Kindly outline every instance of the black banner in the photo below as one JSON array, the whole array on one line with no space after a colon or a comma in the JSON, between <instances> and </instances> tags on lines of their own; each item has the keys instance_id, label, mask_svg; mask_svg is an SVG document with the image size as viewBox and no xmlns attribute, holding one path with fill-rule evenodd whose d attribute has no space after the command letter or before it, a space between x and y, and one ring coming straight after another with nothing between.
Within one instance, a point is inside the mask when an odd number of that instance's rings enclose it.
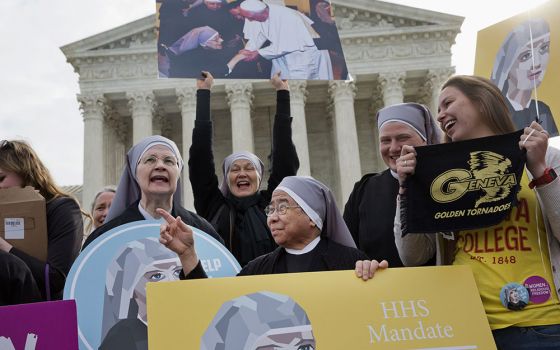
<instances>
[{"instance_id":1,"label":"black banner","mask_svg":"<svg viewBox=\"0 0 560 350\"><path fill-rule=\"evenodd\" d=\"M445 232L486 227L500 223L517 203L517 194L520 188L520 182L526 160L525 151L520 149L518 145L523 129L514 133L436 145L416 147L417 157L417 164L414 175L409 177L406 184L407 189L401 208L402 233L424 233Z\"/></svg>"}]
</instances>

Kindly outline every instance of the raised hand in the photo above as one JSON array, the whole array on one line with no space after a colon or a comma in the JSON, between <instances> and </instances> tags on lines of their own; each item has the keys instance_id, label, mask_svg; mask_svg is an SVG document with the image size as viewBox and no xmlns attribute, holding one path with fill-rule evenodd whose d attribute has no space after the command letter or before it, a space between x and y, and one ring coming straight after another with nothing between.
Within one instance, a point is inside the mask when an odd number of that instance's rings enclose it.
<instances>
[{"instance_id":1,"label":"raised hand","mask_svg":"<svg viewBox=\"0 0 560 350\"><path fill-rule=\"evenodd\" d=\"M196 86L197 84L197 89L208 90L210 90L213 84L214 79L210 72L206 71L202 71L201 73L201 77L197 79Z\"/></svg>"},{"instance_id":2,"label":"raised hand","mask_svg":"<svg viewBox=\"0 0 560 350\"><path fill-rule=\"evenodd\" d=\"M270 81L272 85L277 91L282 90L288 90L289 92L289 88L288 81L284 79L284 80L280 78L281 72L282 71L278 71L278 72L274 74L270 80Z\"/></svg>"},{"instance_id":3,"label":"raised hand","mask_svg":"<svg viewBox=\"0 0 560 350\"><path fill-rule=\"evenodd\" d=\"M182 221L181 217L175 218L166 211L160 208L155 211L164 218L166 222L160 225L160 236L159 241L169 249L176 253L180 258L183 268L185 274L187 274L195 268L198 262L198 258L196 254L193 233L192 229Z\"/></svg>"},{"instance_id":4,"label":"raised hand","mask_svg":"<svg viewBox=\"0 0 560 350\"><path fill-rule=\"evenodd\" d=\"M544 174L546 167L545 157L548 146L548 141L549 135L539 123L533 121L530 126L524 129L524 134L521 135L519 143L519 148L527 150L527 168L534 177L537 178Z\"/></svg>"},{"instance_id":5,"label":"raised hand","mask_svg":"<svg viewBox=\"0 0 560 350\"><path fill-rule=\"evenodd\" d=\"M401 152L401 156L397 159L396 163L397 167L397 172L399 179L399 184L403 185L407 177L414 174L415 170L416 162L416 152L414 147L407 145L403 145Z\"/></svg>"}]
</instances>

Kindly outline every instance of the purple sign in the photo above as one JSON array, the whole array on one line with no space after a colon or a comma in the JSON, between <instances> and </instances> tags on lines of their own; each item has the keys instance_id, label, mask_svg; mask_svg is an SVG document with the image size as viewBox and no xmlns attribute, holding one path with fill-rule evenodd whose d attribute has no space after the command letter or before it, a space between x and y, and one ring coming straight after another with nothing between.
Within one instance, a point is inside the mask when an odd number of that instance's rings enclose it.
<instances>
[{"instance_id":1,"label":"purple sign","mask_svg":"<svg viewBox=\"0 0 560 350\"><path fill-rule=\"evenodd\" d=\"M71 350L78 349L78 344L76 304L74 300L66 300L62 301L46 302L16 305L0 307L0 349L15 350L35 350L66 349Z\"/></svg>"}]
</instances>

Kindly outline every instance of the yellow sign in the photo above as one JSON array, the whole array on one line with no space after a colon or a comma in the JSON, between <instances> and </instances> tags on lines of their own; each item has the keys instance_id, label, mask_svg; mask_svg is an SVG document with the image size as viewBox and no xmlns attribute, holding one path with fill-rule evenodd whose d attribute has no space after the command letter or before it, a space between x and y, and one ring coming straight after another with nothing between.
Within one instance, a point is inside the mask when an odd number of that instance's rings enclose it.
<instances>
[{"instance_id":1,"label":"yellow sign","mask_svg":"<svg viewBox=\"0 0 560 350\"><path fill-rule=\"evenodd\" d=\"M304 350L381 349L496 349L470 267L464 266L444 266L438 267L397 268L377 272L373 280L365 282L355 277L354 271L320 272L223 278L162 283L149 283L147 289L149 322L148 337L150 349L209 349L240 350L280 348Z\"/></svg>"},{"instance_id":2,"label":"yellow sign","mask_svg":"<svg viewBox=\"0 0 560 350\"><path fill-rule=\"evenodd\" d=\"M508 106L512 112L514 124L519 128L527 126L537 116L537 110L543 126L552 136L558 136L560 127L560 101L557 97L557 92L560 85L560 0L551 0L541 6L498 23L478 32L476 54L475 75L491 78L500 89L507 100ZM537 94L533 93L536 86Z\"/></svg>"}]
</instances>

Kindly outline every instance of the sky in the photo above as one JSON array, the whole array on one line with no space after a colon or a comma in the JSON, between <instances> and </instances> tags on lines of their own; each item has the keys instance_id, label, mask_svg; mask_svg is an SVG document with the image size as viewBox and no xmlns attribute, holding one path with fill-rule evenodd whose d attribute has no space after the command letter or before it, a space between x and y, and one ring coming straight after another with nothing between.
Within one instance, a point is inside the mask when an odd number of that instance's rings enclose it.
<instances>
[{"instance_id":1,"label":"sky","mask_svg":"<svg viewBox=\"0 0 560 350\"><path fill-rule=\"evenodd\" d=\"M0 66L4 67L0 87L0 139L23 139L29 142L49 169L59 185L82 185L83 167L83 122L76 97L79 92L78 77L59 48L65 45L130 22L155 12L155 0L1 0L0 5L0 45L3 49L0 58ZM459 74L473 74L477 31L543 3L546 0L471 0L467 1L449 0L394 0L386 1L466 17L453 49L452 63Z\"/></svg>"}]
</instances>

